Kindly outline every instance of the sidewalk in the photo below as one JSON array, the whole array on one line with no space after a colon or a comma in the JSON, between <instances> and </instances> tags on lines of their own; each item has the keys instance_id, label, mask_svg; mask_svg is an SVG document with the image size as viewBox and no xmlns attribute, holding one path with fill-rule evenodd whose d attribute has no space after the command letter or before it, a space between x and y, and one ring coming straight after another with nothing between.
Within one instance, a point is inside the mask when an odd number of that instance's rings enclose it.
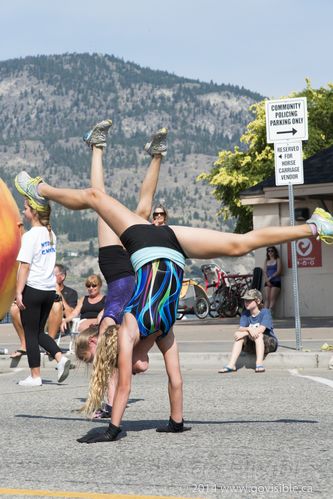
<instances>
[{"instance_id":1,"label":"sidewalk","mask_svg":"<svg viewBox=\"0 0 333 499\"><path fill-rule=\"evenodd\" d=\"M238 319L232 319L182 320L177 322L174 329L179 347L181 365L183 369L218 369L227 363L233 341L233 335L238 325ZM329 359L333 356L333 351L321 352L320 347L325 343L333 346L333 318L306 318L301 321L302 350L296 350L295 327L293 319L274 319L275 331L279 340L279 350L273 354L269 354L265 360L265 367L270 368L328 368ZM17 337L12 324L0 325L0 348L7 348L10 353L19 347ZM4 372L16 367L23 368L28 367L26 355L19 362L11 360L8 355L0 355L0 371ZM158 369L163 366L163 359L156 346L155 346L149 355L150 359L150 367ZM255 363L254 356L241 355L238 367L253 368ZM61 339L60 347L66 351L71 337L67 336ZM44 367L51 362L47 356L42 355L42 363ZM75 358L71 355L73 362Z\"/></svg>"}]
</instances>

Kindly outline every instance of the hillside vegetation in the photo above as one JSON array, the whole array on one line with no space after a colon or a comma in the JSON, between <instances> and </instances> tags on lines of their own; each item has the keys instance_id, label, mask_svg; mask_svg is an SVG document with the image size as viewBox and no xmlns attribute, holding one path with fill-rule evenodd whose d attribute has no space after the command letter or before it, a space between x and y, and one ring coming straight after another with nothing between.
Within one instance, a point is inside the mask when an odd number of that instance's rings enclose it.
<instances>
[{"instance_id":1,"label":"hillside vegetation","mask_svg":"<svg viewBox=\"0 0 333 499\"><path fill-rule=\"evenodd\" d=\"M82 134L99 120L111 117L114 124L105 157L106 182L107 190L131 208L135 208L140 185L150 158L143 152L143 146L152 132L163 126L169 127L169 152L162 169L156 200L164 202L168 206L173 223L225 228L224 222L217 214L219 206L210 193L210 187L195 183L196 176L203 171L207 171L215 160L218 151L236 145L251 117L248 106L262 99L260 95L236 86L207 83L180 77L161 71L154 71L109 55L92 54L66 54L62 55L29 57L0 62L0 175L11 188L16 173L23 168L34 175L39 174L59 186L84 187L89 186L90 152L82 141ZM57 206L53 217L55 229L70 241L87 241L96 235L95 215L91 213L69 213Z\"/></svg>"}]
</instances>

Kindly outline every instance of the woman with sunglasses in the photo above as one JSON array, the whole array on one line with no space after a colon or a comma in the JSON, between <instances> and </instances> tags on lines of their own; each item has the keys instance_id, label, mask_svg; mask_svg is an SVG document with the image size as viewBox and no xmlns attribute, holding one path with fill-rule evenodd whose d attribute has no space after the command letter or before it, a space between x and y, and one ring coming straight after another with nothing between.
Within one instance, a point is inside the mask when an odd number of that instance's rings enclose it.
<instances>
[{"instance_id":1,"label":"woman with sunglasses","mask_svg":"<svg viewBox=\"0 0 333 499\"><path fill-rule=\"evenodd\" d=\"M78 210L91 208L96 211L118 236L129 253L137 277L136 290L126 310L119 331L109 331L119 345L114 350L113 365L99 365L108 375L117 363L119 378L113 406L111 422L107 431L100 436L78 440L89 443L115 440L120 432L120 425L129 397L131 386L133 349L142 337L151 337L158 340L165 354L166 365L172 370L174 366L167 362L169 357L176 358L175 353L176 345L170 329L175 322L184 266L186 257L206 259L224 256L240 256L258 248L311 236L316 235L326 242L333 239L333 217L322 209L316 209L306 224L293 226L267 227L244 234L235 234L206 229L177 226L168 226L156 227L128 209L118 201L97 189L82 190L55 188L47 184L39 177L32 179L26 172L22 172L15 178L15 184L19 191L42 206L50 199L57 202L70 209ZM181 380L173 387L169 376L170 423L161 431L174 432L184 431Z\"/></svg>"},{"instance_id":2,"label":"woman with sunglasses","mask_svg":"<svg viewBox=\"0 0 333 499\"><path fill-rule=\"evenodd\" d=\"M152 223L156 226L161 226L166 224L167 222L168 217L168 213L166 209L162 204L158 204L154 209L152 216Z\"/></svg>"},{"instance_id":3,"label":"woman with sunglasses","mask_svg":"<svg viewBox=\"0 0 333 499\"><path fill-rule=\"evenodd\" d=\"M102 282L100 275L92 274L85 280L85 285L88 294L79 299L77 305L69 315L65 318L62 319L61 330L63 333L67 328L67 324L71 322L76 317L80 317L80 321L78 331L80 332L89 327L90 325L98 323L98 317L104 309L105 303L105 295L101 292Z\"/></svg>"},{"instance_id":4,"label":"woman with sunglasses","mask_svg":"<svg viewBox=\"0 0 333 499\"><path fill-rule=\"evenodd\" d=\"M273 310L281 290L281 283L282 265L278 250L275 246L269 246L266 250L266 257L264 265L265 291L265 308Z\"/></svg>"}]
</instances>

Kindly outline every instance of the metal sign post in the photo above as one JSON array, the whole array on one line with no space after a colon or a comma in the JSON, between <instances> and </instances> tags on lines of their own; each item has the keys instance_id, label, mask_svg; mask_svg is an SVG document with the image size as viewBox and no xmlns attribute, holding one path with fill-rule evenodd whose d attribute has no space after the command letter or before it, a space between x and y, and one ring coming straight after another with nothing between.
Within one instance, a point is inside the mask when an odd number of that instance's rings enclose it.
<instances>
[{"instance_id":1,"label":"metal sign post","mask_svg":"<svg viewBox=\"0 0 333 499\"><path fill-rule=\"evenodd\" d=\"M302 140L308 140L307 100L304 96L300 98L296 98L266 101L266 125L267 143L274 143L275 159L275 182L277 186L288 185L290 219L290 226L295 225L293 184L304 184L303 164L302 153ZM295 325L296 341L296 349L300 351L302 347L300 314L299 307L299 296L298 273L296 243L294 240L291 244L292 262L292 279L294 302Z\"/></svg>"},{"instance_id":2,"label":"metal sign post","mask_svg":"<svg viewBox=\"0 0 333 499\"><path fill-rule=\"evenodd\" d=\"M298 272L297 259L296 242L292 240L291 245L292 269L292 279L294 302L295 325L296 343L296 350L302 350L301 325L299 305L299 293ZM294 209L294 199L293 184L289 183L288 186L289 208L290 214L290 225L293 226L295 225Z\"/></svg>"}]
</instances>

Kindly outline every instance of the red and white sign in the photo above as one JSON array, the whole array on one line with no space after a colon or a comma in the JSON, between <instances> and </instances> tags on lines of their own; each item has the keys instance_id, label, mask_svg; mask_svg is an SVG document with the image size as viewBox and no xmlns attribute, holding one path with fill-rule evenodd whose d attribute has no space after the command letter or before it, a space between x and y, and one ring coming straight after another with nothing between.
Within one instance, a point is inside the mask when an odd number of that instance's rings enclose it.
<instances>
[{"instance_id":1,"label":"red and white sign","mask_svg":"<svg viewBox=\"0 0 333 499\"><path fill-rule=\"evenodd\" d=\"M298 268L303 268L322 267L322 252L321 241L314 238L306 238L296 241L296 245L297 263ZM292 243L288 243L288 268L292 268L291 244Z\"/></svg>"}]
</instances>

